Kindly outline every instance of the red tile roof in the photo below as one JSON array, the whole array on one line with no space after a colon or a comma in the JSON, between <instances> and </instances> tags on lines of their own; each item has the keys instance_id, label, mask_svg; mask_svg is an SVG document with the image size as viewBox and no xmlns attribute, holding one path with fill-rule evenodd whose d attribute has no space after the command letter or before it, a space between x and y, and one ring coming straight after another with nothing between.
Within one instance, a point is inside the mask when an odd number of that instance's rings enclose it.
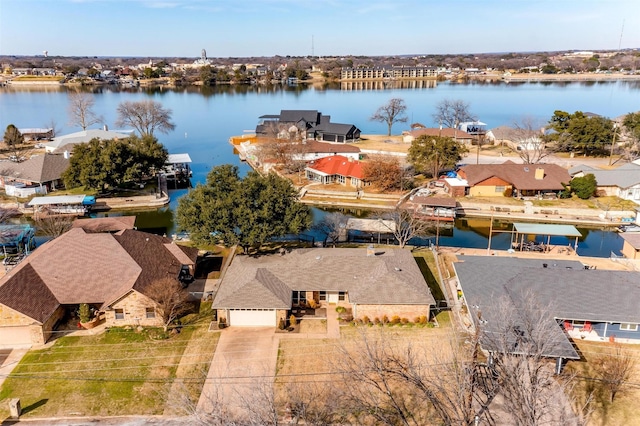
<instances>
[{"instance_id":1,"label":"red tile roof","mask_svg":"<svg viewBox=\"0 0 640 426\"><path fill-rule=\"evenodd\" d=\"M355 160L351 160L344 156L338 155L334 155L309 162L307 168L326 175L339 175L347 177L354 177L358 179L363 179L362 162Z\"/></svg>"}]
</instances>

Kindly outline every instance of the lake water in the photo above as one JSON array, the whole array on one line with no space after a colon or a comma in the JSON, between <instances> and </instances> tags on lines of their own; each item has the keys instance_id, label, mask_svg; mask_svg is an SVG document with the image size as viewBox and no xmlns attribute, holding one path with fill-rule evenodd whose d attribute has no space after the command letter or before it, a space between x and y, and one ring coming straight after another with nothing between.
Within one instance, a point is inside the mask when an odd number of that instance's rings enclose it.
<instances>
[{"instance_id":1,"label":"lake water","mask_svg":"<svg viewBox=\"0 0 640 426\"><path fill-rule=\"evenodd\" d=\"M553 82L495 83L478 82L463 84L445 82L418 88L403 88L388 84L372 89L358 90L337 85L257 86L222 86L211 88L160 89L121 89L111 86L92 89L95 96L95 112L104 117L104 124L115 130L116 108L120 102L153 99L172 110L176 130L167 135L156 135L171 153L188 152L193 160L194 183L203 182L212 166L227 163L238 165L243 173L249 170L247 165L239 161L228 141L230 136L254 130L260 115L278 113L282 109L314 109L331 116L334 122L353 123L365 134L386 133L386 124L368 121L376 109L393 97L405 99L409 122L396 124L392 132L397 135L413 121L434 127L432 115L436 104L443 99L462 99L470 105L471 112L491 128L528 117L547 122L555 110L593 112L612 118L640 109L640 81L607 81L603 82ZM20 88L8 86L0 88L0 126L4 129L10 123L20 128L49 127L53 121L61 135L81 130L68 125L68 89L63 87ZM623 244L617 235L601 231L591 231L579 248L580 254L607 256L611 251L618 252ZM459 246L486 247L487 239L480 233L458 227L453 237L442 237L441 244ZM146 228L168 228L167 233L174 233L171 208L157 212L139 213L139 226ZM172 191L172 208L183 191ZM502 248L501 237L494 238L493 248Z\"/></svg>"}]
</instances>

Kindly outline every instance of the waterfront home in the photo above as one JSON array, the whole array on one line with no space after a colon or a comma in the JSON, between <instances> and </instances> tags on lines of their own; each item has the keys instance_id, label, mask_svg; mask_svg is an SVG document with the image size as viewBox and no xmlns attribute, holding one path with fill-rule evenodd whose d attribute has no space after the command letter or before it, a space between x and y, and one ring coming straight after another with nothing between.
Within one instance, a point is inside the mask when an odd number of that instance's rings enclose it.
<instances>
[{"instance_id":1,"label":"waterfront home","mask_svg":"<svg viewBox=\"0 0 640 426\"><path fill-rule=\"evenodd\" d=\"M587 174L594 174L597 184L597 190L600 194L608 196L614 196L640 204L640 165L633 163L627 163L612 170L605 170L599 169L586 165L575 166L569 170L571 177L581 177Z\"/></svg>"},{"instance_id":2,"label":"waterfront home","mask_svg":"<svg viewBox=\"0 0 640 426\"><path fill-rule=\"evenodd\" d=\"M25 140L34 140L32 141L40 140L49 139L53 137L54 132L53 128L20 128L19 131L23 136Z\"/></svg>"},{"instance_id":3,"label":"waterfront home","mask_svg":"<svg viewBox=\"0 0 640 426\"><path fill-rule=\"evenodd\" d=\"M629 259L640 259L640 232L625 232L620 234L624 242L623 247L621 251L623 256Z\"/></svg>"},{"instance_id":4,"label":"waterfront home","mask_svg":"<svg viewBox=\"0 0 640 426\"><path fill-rule=\"evenodd\" d=\"M451 128L417 128L403 132L403 142L407 143L411 143L417 138L421 136L435 137L436 136L448 137L453 139L457 142L467 144L471 144L474 139L473 136L462 130Z\"/></svg>"},{"instance_id":5,"label":"waterfront home","mask_svg":"<svg viewBox=\"0 0 640 426\"><path fill-rule=\"evenodd\" d=\"M359 160L361 156L361 150L357 147L352 145L335 143L322 142L314 140L307 140L303 142L300 151L301 152L294 155L296 160L311 161L330 156L339 155L347 158L351 160Z\"/></svg>"},{"instance_id":6,"label":"waterfront home","mask_svg":"<svg viewBox=\"0 0 640 426\"><path fill-rule=\"evenodd\" d=\"M62 153L66 152L71 153L75 145L89 142L95 138L102 140L110 140L125 139L133 135L133 130L127 130L109 131L106 127L102 129L90 129L56 137L52 141L43 144L47 153Z\"/></svg>"},{"instance_id":7,"label":"waterfront home","mask_svg":"<svg viewBox=\"0 0 640 426\"><path fill-rule=\"evenodd\" d=\"M310 161L305 169L306 178L310 181L325 184L338 183L344 185L348 185L356 188L369 185L364 179L363 168L361 162L341 155L333 155L331 156Z\"/></svg>"},{"instance_id":8,"label":"waterfront home","mask_svg":"<svg viewBox=\"0 0 640 426\"><path fill-rule=\"evenodd\" d=\"M564 184L568 184L571 178L567 170L555 164L517 164L509 161L501 164L487 164L467 165L460 168L457 173L459 178L467 181L468 187L465 195L476 196L493 196L538 197L549 194L557 194L564 189Z\"/></svg>"},{"instance_id":9,"label":"waterfront home","mask_svg":"<svg viewBox=\"0 0 640 426\"><path fill-rule=\"evenodd\" d=\"M371 319L397 316L411 321L420 316L429 317L431 307L435 305L435 301L417 264L409 250L388 248L378 251L370 246L368 249L332 248L293 250L289 253L257 256L236 256L222 279L212 306L217 312L218 319L224 318L229 326L267 326L274 327L287 320L293 311L306 310L310 305L333 310L337 304L351 309L353 318L362 318L366 316Z\"/></svg>"},{"instance_id":10,"label":"waterfront home","mask_svg":"<svg viewBox=\"0 0 640 426\"><path fill-rule=\"evenodd\" d=\"M298 140L303 139L313 139L322 141L343 143L360 139L360 131L355 125L351 124L332 123L330 117L325 115L316 110L281 110L280 115L264 115L259 117L260 121L256 128L256 134L260 137L268 137L282 139Z\"/></svg>"},{"instance_id":11,"label":"waterfront home","mask_svg":"<svg viewBox=\"0 0 640 426\"><path fill-rule=\"evenodd\" d=\"M65 187L62 178L62 174L69 166L69 158L63 155L51 154L43 154L34 156L21 162L6 161L0 163L0 188L4 188L6 195L21 198L26 198L35 194L46 194L51 191Z\"/></svg>"},{"instance_id":12,"label":"waterfront home","mask_svg":"<svg viewBox=\"0 0 640 426\"><path fill-rule=\"evenodd\" d=\"M505 146L516 151L534 151L544 149L545 145L541 138L542 134L542 130L528 129L518 129L508 126L499 126L486 132L485 139L495 145Z\"/></svg>"},{"instance_id":13,"label":"waterfront home","mask_svg":"<svg viewBox=\"0 0 640 426\"><path fill-rule=\"evenodd\" d=\"M198 249L178 245L167 238L131 229L127 229L114 233L89 233L81 228L74 228L61 236L42 245L0 279L0 342L4 345L28 345L45 343L63 323L69 320L81 304L89 304L98 319L105 322L107 326L156 326L162 324L151 289L155 282L166 279L178 280L187 270L192 276Z\"/></svg>"},{"instance_id":14,"label":"waterfront home","mask_svg":"<svg viewBox=\"0 0 640 426\"><path fill-rule=\"evenodd\" d=\"M522 303L531 303L533 296L537 308L542 310L535 315L541 321L555 324L546 338L548 351L545 356L560 359L580 359L569 339L580 339L610 342L640 343L640 312L637 307L640 296L640 272L594 270L577 261L528 259L490 256L458 256L458 262L453 264L459 284L460 297L474 326L481 328L483 337L502 332L505 319L500 314L510 309L516 312L529 308ZM492 351L492 342L484 340L485 350ZM523 339L527 338L525 330L513 330L520 332Z\"/></svg>"}]
</instances>

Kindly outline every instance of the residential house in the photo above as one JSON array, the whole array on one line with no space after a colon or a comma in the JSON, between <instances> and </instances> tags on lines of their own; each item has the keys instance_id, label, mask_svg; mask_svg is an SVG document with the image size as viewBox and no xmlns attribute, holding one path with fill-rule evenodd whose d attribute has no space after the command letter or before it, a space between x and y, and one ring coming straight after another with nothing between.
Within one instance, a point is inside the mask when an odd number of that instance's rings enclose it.
<instances>
[{"instance_id":1,"label":"residential house","mask_svg":"<svg viewBox=\"0 0 640 426\"><path fill-rule=\"evenodd\" d=\"M568 184L571 178L567 170L555 164L517 164L510 161L500 164L487 164L467 165L460 168L457 173L459 178L466 180L469 186L466 195L475 196L507 196L522 197L541 196L548 193L558 193L564 189L564 184Z\"/></svg>"},{"instance_id":2,"label":"residential house","mask_svg":"<svg viewBox=\"0 0 640 426\"><path fill-rule=\"evenodd\" d=\"M167 238L130 229L126 229L115 233L89 233L81 228L74 228L61 236L42 245L0 279L0 342L5 345L27 345L44 343L55 333L59 324L69 319L81 303L89 304L108 326L133 325L151 326L161 325L162 321L156 309L157 305L150 290L154 282L167 278L176 280L188 270L192 276L197 254L196 249L178 245Z\"/></svg>"},{"instance_id":3,"label":"residential house","mask_svg":"<svg viewBox=\"0 0 640 426\"><path fill-rule=\"evenodd\" d=\"M597 189L601 195L614 196L640 204L640 164L631 163L627 163L614 169L604 170L585 165L575 166L569 170L571 177L581 177L587 174L594 174L597 184Z\"/></svg>"},{"instance_id":4,"label":"residential house","mask_svg":"<svg viewBox=\"0 0 640 426\"><path fill-rule=\"evenodd\" d=\"M351 124L331 123L330 116L326 116L316 110L281 110L280 115L264 115L259 117L260 121L256 128L256 135L264 137L268 136L283 139L300 139L304 138L330 142L344 143L360 139L360 130L355 126Z\"/></svg>"},{"instance_id":5,"label":"residential house","mask_svg":"<svg viewBox=\"0 0 640 426\"><path fill-rule=\"evenodd\" d=\"M305 169L306 176L308 180L322 183L323 184L337 183L354 187L367 186L369 183L364 180L363 168L361 162L341 155L334 155L310 161Z\"/></svg>"},{"instance_id":6,"label":"residential house","mask_svg":"<svg viewBox=\"0 0 640 426\"><path fill-rule=\"evenodd\" d=\"M54 132L53 128L20 128L19 131L23 136L25 140L38 140L49 139L53 137Z\"/></svg>"},{"instance_id":7,"label":"residential house","mask_svg":"<svg viewBox=\"0 0 640 426\"><path fill-rule=\"evenodd\" d=\"M311 161L330 156L339 155L347 158L351 160L359 160L361 157L361 149L355 146L346 144L340 144L324 142L309 139L304 142L301 150L302 152L296 155L296 160Z\"/></svg>"},{"instance_id":8,"label":"residential house","mask_svg":"<svg viewBox=\"0 0 640 426\"><path fill-rule=\"evenodd\" d=\"M508 126L499 126L486 132L485 138L494 145L505 146L515 151L534 151L544 149L545 145L541 138L542 132L541 130L528 129L518 129Z\"/></svg>"},{"instance_id":9,"label":"residential house","mask_svg":"<svg viewBox=\"0 0 640 426\"><path fill-rule=\"evenodd\" d=\"M640 273L624 271L594 270L577 261L526 259L489 256L458 256L459 262L453 264L459 283L460 294L474 324L482 329L485 336L503 331L500 311L512 309L516 312L534 297L537 305L544 308L540 321L557 324L547 338L552 344L546 345L549 350L546 356L559 359L580 359L569 339L583 339L599 341L618 341L630 343L640 343L640 312L637 307L640 296ZM491 342L484 341L485 349L492 351Z\"/></svg>"},{"instance_id":10,"label":"residential house","mask_svg":"<svg viewBox=\"0 0 640 426\"><path fill-rule=\"evenodd\" d=\"M416 128L409 131L403 132L403 142L410 143L417 138L421 136L435 137L436 136L448 137L453 139L458 142L466 144L471 144L475 137L462 130L451 128Z\"/></svg>"},{"instance_id":11,"label":"residential house","mask_svg":"<svg viewBox=\"0 0 640 426\"><path fill-rule=\"evenodd\" d=\"M107 130L105 125L105 129L90 129L56 137L52 141L43 144L47 153L62 153L66 152L71 153L75 145L89 142L95 138L102 140L125 139L129 137L133 134L133 130L125 130L111 131Z\"/></svg>"},{"instance_id":12,"label":"residential house","mask_svg":"<svg viewBox=\"0 0 640 426\"><path fill-rule=\"evenodd\" d=\"M322 306L339 305L351 308L354 319L369 316L370 319L397 316L413 321L415 317L424 316L429 317L431 307L435 305L435 301L421 272L410 251L403 249L385 249L377 252L371 247L367 249L335 248L311 249L298 249L282 255L246 256L236 256L224 275L212 306L217 312L218 318L225 318L229 326L275 326L288 318L293 307L303 307L312 299Z\"/></svg>"},{"instance_id":13,"label":"residential house","mask_svg":"<svg viewBox=\"0 0 640 426\"><path fill-rule=\"evenodd\" d=\"M622 255L629 259L640 259L640 232L624 232L619 234L623 240Z\"/></svg>"},{"instance_id":14,"label":"residential house","mask_svg":"<svg viewBox=\"0 0 640 426\"><path fill-rule=\"evenodd\" d=\"M46 194L57 189L65 187L62 178L62 174L69 166L69 158L63 155L53 154L45 154L41 155L33 156L31 158L21 162L12 162L10 161L0 162L0 187L4 188L6 195L22 198L26 198L35 194Z\"/></svg>"}]
</instances>

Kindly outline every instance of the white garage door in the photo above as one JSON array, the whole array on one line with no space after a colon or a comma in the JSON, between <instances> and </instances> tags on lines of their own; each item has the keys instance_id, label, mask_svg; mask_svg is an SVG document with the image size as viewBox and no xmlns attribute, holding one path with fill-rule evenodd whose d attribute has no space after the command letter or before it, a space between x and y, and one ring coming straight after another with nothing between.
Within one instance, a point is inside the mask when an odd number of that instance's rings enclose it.
<instances>
[{"instance_id":1,"label":"white garage door","mask_svg":"<svg viewBox=\"0 0 640 426\"><path fill-rule=\"evenodd\" d=\"M29 327L0 327L0 346L5 346L7 347L28 345L32 344L31 340Z\"/></svg>"},{"instance_id":2,"label":"white garage door","mask_svg":"<svg viewBox=\"0 0 640 426\"><path fill-rule=\"evenodd\" d=\"M239 309L237 310L230 310L230 326L276 326L276 310L244 309Z\"/></svg>"}]
</instances>

